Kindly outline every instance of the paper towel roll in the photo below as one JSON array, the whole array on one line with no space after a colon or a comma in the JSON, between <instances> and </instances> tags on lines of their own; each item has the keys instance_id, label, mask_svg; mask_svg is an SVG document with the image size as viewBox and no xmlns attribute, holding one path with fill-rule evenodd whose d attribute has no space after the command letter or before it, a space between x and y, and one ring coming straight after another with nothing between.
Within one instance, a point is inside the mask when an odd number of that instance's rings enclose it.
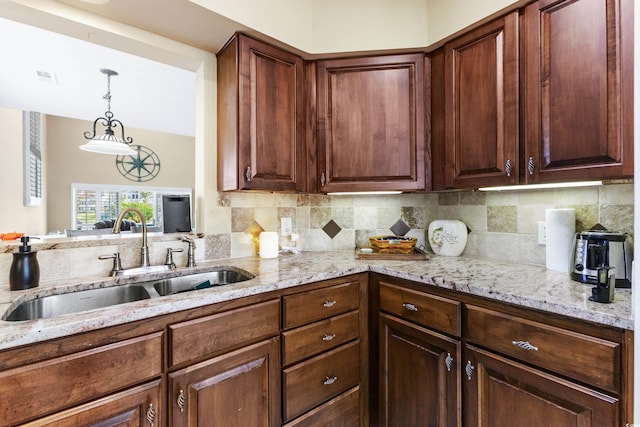
<instances>
[{"instance_id":1,"label":"paper towel roll","mask_svg":"<svg viewBox=\"0 0 640 427\"><path fill-rule=\"evenodd\" d=\"M549 269L564 272L569 272L569 265L571 254L572 243L575 235L575 209L545 209L546 233L546 267Z\"/></svg>"},{"instance_id":2,"label":"paper towel roll","mask_svg":"<svg viewBox=\"0 0 640 427\"><path fill-rule=\"evenodd\" d=\"M261 258L274 258L278 256L279 249L278 236L278 232L261 232L259 238L259 242L260 252L259 254Z\"/></svg>"}]
</instances>

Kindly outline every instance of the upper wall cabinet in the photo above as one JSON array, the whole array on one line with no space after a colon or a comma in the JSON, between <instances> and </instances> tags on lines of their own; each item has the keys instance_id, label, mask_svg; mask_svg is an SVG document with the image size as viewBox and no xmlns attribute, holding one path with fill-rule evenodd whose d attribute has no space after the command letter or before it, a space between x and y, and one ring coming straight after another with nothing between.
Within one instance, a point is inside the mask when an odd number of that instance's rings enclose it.
<instances>
[{"instance_id":1,"label":"upper wall cabinet","mask_svg":"<svg viewBox=\"0 0 640 427\"><path fill-rule=\"evenodd\" d=\"M305 178L304 139L304 77L303 60L298 56L237 33L217 55L218 78L217 85L218 134L218 191L254 189L280 191L303 191Z\"/></svg>"},{"instance_id":2,"label":"upper wall cabinet","mask_svg":"<svg viewBox=\"0 0 640 427\"><path fill-rule=\"evenodd\" d=\"M484 186L514 184L518 182L518 14L512 13L504 17L484 25L450 42L445 45L444 101L445 117L445 182L447 188L472 188Z\"/></svg>"},{"instance_id":3,"label":"upper wall cabinet","mask_svg":"<svg viewBox=\"0 0 640 427\"><path fill-rule=\"evenodd\" d=\"M524 128L524 162L526 182L543 182L567 180L629 177L633 175L633 131L632 127L633 77L633 0L541 0L527 6L524 15Z\"/></svg>"},{"instance_id":4,"label":"upper wall cabinet","mask_svg":"<svg viewBox=\"0 0 640 427\"><path fill-rule=\"evenodd\" d=\"M318 159L317 168L319 192L394 190L414 191L425 189L425 159L424 54L419 54L396 55L328 60L317 61L317 141Z\"/></svg>"}]
</instances>

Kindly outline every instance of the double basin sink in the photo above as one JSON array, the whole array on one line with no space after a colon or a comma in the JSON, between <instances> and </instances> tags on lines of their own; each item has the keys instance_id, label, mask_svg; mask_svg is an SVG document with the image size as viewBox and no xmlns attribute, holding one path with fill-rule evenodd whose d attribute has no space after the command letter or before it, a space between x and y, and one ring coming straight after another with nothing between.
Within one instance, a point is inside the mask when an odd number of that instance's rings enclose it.
<instances>
[{"instance_id":1,"label":"double basin sink","mask_svg":"<svg viewBox=\"0 0 640 427\"><path fill-rule=\"evenodd\" d=\"M53 317L58 315L69 314L131 302L143 300L219 286L240 282L252 279L254 275L244 270L231 267L220 267L207 272L145 282L79 291L40 297L25 301L9 311L5 317L5 321L19 321Z\"/></svg>"}]
</instances>

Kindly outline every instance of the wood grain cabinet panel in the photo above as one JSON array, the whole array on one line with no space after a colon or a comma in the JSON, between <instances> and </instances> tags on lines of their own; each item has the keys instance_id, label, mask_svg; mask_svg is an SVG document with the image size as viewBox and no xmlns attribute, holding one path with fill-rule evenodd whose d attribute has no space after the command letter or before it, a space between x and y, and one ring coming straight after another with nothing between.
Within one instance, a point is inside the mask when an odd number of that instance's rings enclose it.
<instances>
[{"instance_id":1,"label":"wood grain cabinet panel","mask_svg":"<svg viewBox=\"0 0 640 427\"><path fill-rule=\"evenodd\" d=\"M514 12L480 27L450 42L445 45L445 106L445 155L446 159L445 182L446 188L475 188L482 186L514 184L518 182L518 104L519 100L518 69L518 13Z\"/></svg>"},{"instance_id":2,"label":"wood grain cabinet panel","mask_svg":"<svg viewBox=\"0 0 640 427\"><path fill-rule=\"evenodd\" d=\"M463 380L465 408L464 414L465 426L490 427L510 427L516 424L526 426L564 427L616 427L621 425L619 400L593 389L570 382L523 364L513 361L470 345L465 348L465 379Z\"/></svg>"},{"instance_id":3,"label":"wood grain cabinet panel","mask_svg":"<svg viewBox=\"0 0 640 427\"><path fill-rule=\"evenodd\" d=\"M408 54L357 58L322 60L317 62L318 170L319 192L352 191L397 190L413 191L425 189L425 147L424 54Z\"/></svg>"},{"instance_id":4,"label":"wood grain cabinet panel","mask_svg":"<svg viewBox=\"0 0 640 427\"><path fill-rule=\"evenodd\" d=\"M541 0L526 6L524 19L525 145L524 161L532 167L523 171L527 182L543 182L567 180L629 177L633 176L633 131L632 126L633 80L633 0Z\"/></svg>"},{"instance_id":5,"label":"wood grain cabinet panel","mask_svg":"<svg viewBox=\"0 0 640 427\"><path fill-rule=\"evenodd\" d=\"M219 191L253 189L284 191L304 191L305 180L304 131L304 63L299 56L238 33L234 36L217 56L218 72L218 187Z\"/></svg>"},{"instance_id":6,"label":"wood grain cabinet panel","mask_svg":"<svg viewBox=\"0 0 640 427\"><path fill-rule=\"evenodd\" d=\"M289 423L285 424L285 427L313 427L317 426L330 427L347 427L360 425L359 391L359 387L354 387L348 391L299 417Z\"/></svg>"}]
</instances>

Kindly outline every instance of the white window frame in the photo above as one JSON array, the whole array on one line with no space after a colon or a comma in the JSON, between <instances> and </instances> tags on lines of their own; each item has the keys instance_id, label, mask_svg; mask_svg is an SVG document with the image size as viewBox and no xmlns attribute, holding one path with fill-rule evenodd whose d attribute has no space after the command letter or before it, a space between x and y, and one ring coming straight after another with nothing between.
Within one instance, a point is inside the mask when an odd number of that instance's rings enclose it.
<instances>
[{"instance_id":1,"label":"white window frame","mask_svg":"<svg viewBox=\"0 0 640 427\"><path fill-rule=\"evenodd\" d=\"M24 206L30 207L41 206L43 199L43 182L44 178L43 173L44 166L42 136L42 114L38 112L28 111L23 111L23 200Z\"/></svg>"}]
</instances>

